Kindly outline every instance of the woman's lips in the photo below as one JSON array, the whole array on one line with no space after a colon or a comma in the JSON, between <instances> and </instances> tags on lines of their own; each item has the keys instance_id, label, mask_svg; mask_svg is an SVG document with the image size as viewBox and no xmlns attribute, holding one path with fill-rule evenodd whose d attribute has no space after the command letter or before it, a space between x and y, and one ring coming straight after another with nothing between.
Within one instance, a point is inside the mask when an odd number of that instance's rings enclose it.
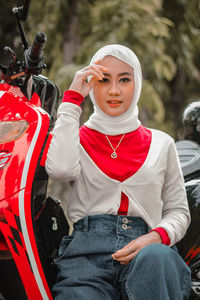
<instances>
[{"instance_id":1,"label":"woman's lips","mask_svg":"<svg viewBox=\"0 0 200 300\"><path fill-rule=\"evenodd\" d=\"M108 103L110 107L117 107L121 105L122 101L118 100L108 100L107 103Z\"/></svg>"}]
</instances>

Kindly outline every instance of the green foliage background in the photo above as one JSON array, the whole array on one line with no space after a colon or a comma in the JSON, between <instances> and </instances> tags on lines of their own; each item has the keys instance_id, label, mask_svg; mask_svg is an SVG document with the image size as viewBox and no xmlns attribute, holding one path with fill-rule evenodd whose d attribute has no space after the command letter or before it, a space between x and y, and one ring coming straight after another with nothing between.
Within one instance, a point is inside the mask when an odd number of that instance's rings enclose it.
<instances>
[{"instance_id":1,"label":"green foliage background","mask_svg":"<svg viewBox=\"0 0 200 300\"><path fill-rule=\"evenodd\" d=\"M141 62L144 78L142 95L139 103L140 119L144 125L163 130L177 138L177 122L185 105L190 102L200 98L200 58L199 54L200 44L200 0L125 0L108 0L104 1L96 0L44 0L38 1L32 0L28 18L25 27L29 41L32 41L37 32L44 31L47 35L48 39L45 49L45 55L47 67L43 74L56 82L62 92L67 89L76 71L88 63L92 54L101 46L111 43L121 43L133 49ZM13 22L14 18L10 12L17 0L12 0L3 4L0 15L2 27L0 31L3 45L8 44L18 49L20 41L16 33L16 27ZM92 109L89 100L84 105L82 123L87 119Z\"/></svg>"}]
</instances>

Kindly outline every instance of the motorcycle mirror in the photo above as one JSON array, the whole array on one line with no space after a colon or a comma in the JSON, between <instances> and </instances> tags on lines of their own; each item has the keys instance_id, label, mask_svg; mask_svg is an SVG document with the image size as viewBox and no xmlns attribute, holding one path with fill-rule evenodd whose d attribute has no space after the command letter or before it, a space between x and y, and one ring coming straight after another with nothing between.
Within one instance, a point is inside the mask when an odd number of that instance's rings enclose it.
<instances>
[{"instance_id":1,"label":"motorcycle mirror","mask_svg":"<svg viewBox=\"0 0 200 300\"><path fill-rule=\"evenodd\" d=\"M23 21L27 19L28 13L29 8L31 0L24 0L22 1L18 0L18 13L19 19Z\"/></svg>"},{"instance_id":2,"label":"motorcycle mirror","mask_svg":"<svg viewBox=\"0 0 200 300\"><path fill-rule=\"evenodd\" d=\"M28 41L22 25L21 21L23 21L27 19L28 13L29 8L31 0L18 0L18 7L14 7L12 10L16 17L16 19L18 26L22 42L24 49L28 49Z\"/></svg>"}]
</instances>

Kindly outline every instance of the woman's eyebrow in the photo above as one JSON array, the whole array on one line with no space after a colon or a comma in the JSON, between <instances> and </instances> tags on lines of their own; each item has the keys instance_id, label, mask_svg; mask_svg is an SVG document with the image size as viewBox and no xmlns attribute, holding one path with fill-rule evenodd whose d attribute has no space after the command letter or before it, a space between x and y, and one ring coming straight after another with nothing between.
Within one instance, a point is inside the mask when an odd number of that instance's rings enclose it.
<instances>
[{"instance_id":1,"label":"woman's eyebrow","mask_svg":"<svg viewBox=\"0 0 200 300\"><path fill-rule=\"evenodd\" d=\"M117 75L120 76L124 76L128 75L129 76L133 76L134 78L134 74L129 72L123 72Z\"/></svg>"},{"instance_id":2,"label":"woman's eyebrow","mask_svg":"<svg viewBox=\"0 0 200 300\"><path fill-rule=\"evenodd\" d=\"M103 71L103 75L107 77L111 77L112 76L108 73L104 73Z\"/></svg>"},{"instance_id":3,"label":"woman's eyebrow","mask_svg":"<svg viewBox=\"0 0 200 300\"><path fill-rule=\"evenodd\" d=\"M126 75L134 77L134 74L129 72L123 72L121 73L120 73L116 76L120 76L118 77L123 76L128 76ZM111 77L112 76L108 73L104 73L103 71L103 75L107 77Z\"/></svg>"}]
</instances>

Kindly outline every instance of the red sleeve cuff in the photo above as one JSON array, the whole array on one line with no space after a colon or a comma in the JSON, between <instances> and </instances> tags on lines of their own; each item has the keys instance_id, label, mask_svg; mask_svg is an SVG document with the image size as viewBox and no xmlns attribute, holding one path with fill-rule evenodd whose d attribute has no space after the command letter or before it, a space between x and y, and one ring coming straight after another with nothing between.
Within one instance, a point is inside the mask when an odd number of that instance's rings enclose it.
<instances>
[{"instance_id":1,"label":"red sleeve cuff","mask_svg":"<svg viewBox=\"0 0 200 300\"><path fill-rule=\"evenodd\" d=\"M68 91L65 91L63 96L62 103L65 102L73 103L79 106L80 106L80 104L84 101L84 97L79 93L75 91L71 90L66 90Z\"/></svg>"},{"instance_id":2,"label":"red sleeve cuff","mask_svg":"<svg viewBox=\"0 0 200 300\"><path fill-rule=\"evenodd\" d=\"M158 228L156 228L150 231L155 231L160 234L160 235L162 239L162 243L166 245L170 245L170 239L166 230L160 227Z\"/></svg>"}]
</instances>

